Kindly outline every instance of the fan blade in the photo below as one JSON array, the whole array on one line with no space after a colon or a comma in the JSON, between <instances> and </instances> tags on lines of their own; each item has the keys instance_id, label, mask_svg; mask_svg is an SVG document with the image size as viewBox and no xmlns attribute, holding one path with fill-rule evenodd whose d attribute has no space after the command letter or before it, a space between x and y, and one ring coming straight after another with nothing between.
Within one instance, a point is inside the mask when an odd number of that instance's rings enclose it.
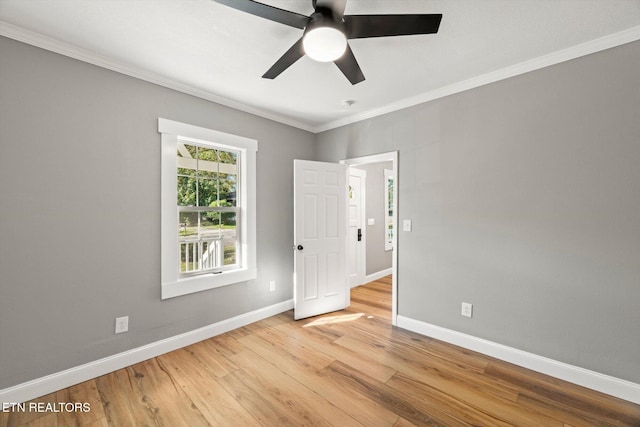
<instances>
[{"instance_id":1,"label":"fan blade","mask_svg":"<svg viewBox=\"0 0 640 427\"><path fill-rule=\"evenodd\" d=\"M303 43L301 38L288 50L278 59L278 61L261 77L269 79L273 79L284 71L304 55Z\"/></svg>"},{"instance_id":2,"label":"fan blade","mask_svg":"<svg viewBox=\"0 0 640 427\"><path fill-rule=\"evenodd\" d=\"M343 56L336 60L334 62L351 83L354 85L365 80L365 78L361 69L349 45L347 45L347 48Z\"/></svg>"},{"instance_id":3,"label":"fan blade","mask_svg":"<svg viewBox=\"0 0 640 427\"><path fill-rule=\"evenodd\" d=\"M314 4L314 8L322 7L327 8L332 10L335 16L340 17L344 14L344 12L346 5L346 0L315 0Z\"/></svg>"},{"instance_id":4,"label":"fan blade","mask_svg":"<svg viewBox=\"0 0 640 427\"><path fill-rule=\"evenodd\" d=\"M244 12L300 29L304 29L307 25L310 17L293 12L281 9L254 1L250 0L213 0L219 3Z\"/></svg>"},{"instance_id":5,"label":"fan blade","mask_svg":"<svg viewBox=\"0 0 640 427\"><path fill-rule=\"evenodd\" d=\"M442 19L442 14L422 14L418 15L344 15L344 20L348 39L407 35L437 33Z\"/></svg>"}]
</instances>

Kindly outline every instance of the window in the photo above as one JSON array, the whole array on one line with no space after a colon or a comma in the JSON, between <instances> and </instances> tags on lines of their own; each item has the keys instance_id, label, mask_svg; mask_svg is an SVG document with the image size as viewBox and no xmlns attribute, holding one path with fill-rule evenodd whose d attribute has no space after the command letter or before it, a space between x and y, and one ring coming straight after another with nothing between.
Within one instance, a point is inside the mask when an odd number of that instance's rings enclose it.
<instances>
[{"instance_id":1,"label":"window","mask_svg":"<svg viewBox=\"0 0 640 427\"><path fill-rule=\"evenodd\" d=\"M179 218L178 236L179 248L179 274L190 274L210 271L216 274L236 267L240 248L237 242L238 232L242 230L236 220L239 211L237 205L238 175L238 151L218 148L214 145L204 144L179 136L177 150L177 202Z\"/></svg>"},{"instance_id":2,"label":"window","mask_svg":"<svg viewBox=\"0 0 640 427\"><path fill-rule=\"evenodd\" d=\"M159 131L162 135L162 169L161 173L162 209L161 213L162 299L169 298L248 280L256 278L255 222L255 170L257 141L208 129L159 118Z\"/></svg>"}]
</instances>

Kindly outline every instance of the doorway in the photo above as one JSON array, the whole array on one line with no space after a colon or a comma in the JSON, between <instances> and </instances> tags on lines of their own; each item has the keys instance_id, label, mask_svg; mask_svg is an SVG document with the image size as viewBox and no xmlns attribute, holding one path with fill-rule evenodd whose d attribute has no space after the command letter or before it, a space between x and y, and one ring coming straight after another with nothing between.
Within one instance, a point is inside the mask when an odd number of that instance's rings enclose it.
<instances>
[{"instance_id":1,"label":"doorway","mask_svg":"<svg viewBox=\"0 0 640 427\"><path fill-rule=\"evenodd\" d=\"M366 239L367 232L364 233L365 241L374 246L368 246L385 253L390 247L391 257L391 284L392 304L391 323L396 326L397 310L397 289L398 285L397 262L397 246L398 178L398 151L346 159L339 162L351 168L365 169L373 165L386 164L381 173L380 180L387 188L387 194L388 198L379 204L383 207L386 202L384 217L375 218L369 213L365 213L366 223L362 226L366 229L374 227L384 231L381 239ZM380 277L388 276L389 270L382 270L378 272L368 269L365 278L365 282L376 280ZM367 245L362 245L363 259L367 260ZM377 196L384 200L384 193ZM349 254L349 259L352 259L352 254ZM391 192L388 188L391 184ZM370 176L367 181L371 180Z\"/></svg>"}]
</instances>

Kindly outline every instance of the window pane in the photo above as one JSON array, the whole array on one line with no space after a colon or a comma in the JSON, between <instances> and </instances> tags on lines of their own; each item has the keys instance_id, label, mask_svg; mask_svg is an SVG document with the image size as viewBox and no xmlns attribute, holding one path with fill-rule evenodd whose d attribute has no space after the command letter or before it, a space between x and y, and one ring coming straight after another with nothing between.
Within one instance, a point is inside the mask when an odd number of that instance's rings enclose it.
<instances>
[{"instance_id":1,"label":"window pane","mask_svg":"<svg viewBox=\"0 0 640 427\"><path fill-rule=\"evenodd\" d=\"M197 151L197 147L188 144L178 143L177 154L177 164L178 168L177 171L178 175L192 176L196 175L197 164L194 156L195 156Z\"/></svg>"},{"instance_id":2,"label":"window pane","mask_svg":"<svg viewBox=\"0 0 640 427\"><path fill-rule=\"evenodd\" d=\"M194 158L196 158L197 152L198 147L194 145L190 144L184 144L185 148L189 152L184 154L185 157Z\"/></svg>"},{"instance_id":3,"label":"window pane","mask_svg":"<svg viewBox=\"0 0 640 427\"><path fill-rule=\"evenodd\" d=\"M223 255L224 257L222 241L219 237L214 237L216 238L203 239L201 244L202 252L202 258L200 261L200 268L204 270L214 269L214 270L221 270L223 266Z\"/></svg>"},{"instance_id":4,"label":"window pane","mask_svg":"<svg viewBox=\"0 0 640 427\"><path fill-rule=\"evenodd\" d=\"M221 225L222 229L224 252L224 265L232 265L236 264L237 258L237 212L223 212L221 215Z\"/></svg>"},{"instance_id":5,"label":"window pane","mask_svg":"<svg viewBox=\"0 0 640 427\"><path fill-rule=\"evenodd\" d=\"M191 158L195 158L196 156L197 147L194 145L184 143L179 141L178 143L177 152L177 157Z\"/></svg>"},{"instance_id":6,"label":"window pane","mask_svg":"<svg viewBox=\"0 0 640 427\"><path fill-rule=\"evenodd\" d=\"M199 177L214 177L218 172L218 154L217 150L210 148L198 147L197 155L198 173Z\"/></svg>"},{"instance_id":7,"label":"window pane","mask_svg":"<svg viewBox=\"0 0 640 427\"><path fill-rule=\"evenodd\" d=\"M200 232L200 236L205 237L211 236L213 235L218 236L220 233L220 220L221 212L201 212L200 215L201 225Z\"/></svg>"},{"instance_id":8,"label":"window pane","mask_svg":"<svg viewBox=\"0 0 640 427\"><path fill-rule=\"evenodd\" d=\"M180 260L179 271L182 273L198 270L198 256L199 258L198 249L198 244L197 239L188 239L182 240L182 238L179 242L180 250Z\"/></svg>"},{"instance_id":9,"label":"window pane","mask_svg":"<svg viewBox=\"0 0 640 427\"><path fill-rule=\"evenodd\" d=\"M179 220L178 229L180 238L184 237L197 236L198 234L198 212L179 212Z\"/></svg>"},{"instance_id":10,"label":"window pane","mask_svg":"<svg viewBox=\"0 0 640 427\"><path fill-rule=\"evenodd\" d=\"M179 240L179 271L183 273L198 270L199 249L198 240L198 212L179 212Z\"/></svg>"},{"instance_id":11,"label":"window pane","mask_svg":"<svg viewBox=\"0 0 640 427\"><path fill-rule=\"evenodd\" d=\"M219 150L220 166L220 199L225 201L225 206L237 206L236 200L237 198L238 172L238 168L237 164L238 160L238 152L226 151Z\"/></svg>"},{"instance_id":12,"label":"window pane","mask_svg":"<svg viewBox=\"0 0 640 427\"><path fill-rule=\"evenodd\" d=\"M196 185L197 181L195 177L181 176L179 175L177 178L177 206L195 206L197 203L197 190Z\"/></svg>"},{"instance_id":13,"label":"window pane","mask_svg":"<svg viewBox=\"0 0 640 427\"><path fill-rule=\"evenodd\" d=\"M236 264L237 254L237 240L233 240L223 239L224 255L224 259L223 263L225 266L232 265Z\"/></svg>"},{"instance_id":14,"label":"window pane","mask_svg":"<svg viewBox=\"0 0 640 427\"><path fill-rule=\"evenodd\" d=\"M196 162L191 155L196 153L196 147L185 144L179 143L177 150L177 202L178 206L196 206L197 198L196 178L197 174L196 167Z\"/></svg>"},{"instance_id":15,"label":"window pane","mask_svg":"<svg viewBox=\"0 0 640 427\"><path fill-rule=\"evenodd\" d=\"M219 174L220 196L220 202L222 206L230 206L234 207L237 206L236 197L237 199L237 174L223 174Z\"/></svg>"},{"instance_id":16,"label":"window pane","mask_svg":"<svg viewBox=\"0 0 640 427\"><path fill-rule=\"evenodd\" d=\"M200 178L198 181L198 206L217 207L219 206L218 195L218 179Z\"/></svg>"},{"instance_id":17,"label":"window pane","mask_svg":"<svg viewBox=\"0 0 640 427\"><path fill-rule=\"evenodd\" d=\"M221 215L222 228L225 230L229 230L233 231L233 235L235 236L236 224L236 212L222 212Z\"/></svg>"},{"instance_id":18,"label":"window pane","mask_svg":"<svg viewBox=\"0 0 640 427\"><path fill-rule=\"evenodd\" d=\"M220 162L224 164L233 165L237 165L237 161L238 153L236 152L229 151L219 150L219 154Z\"/></svg>"}]
</instances>

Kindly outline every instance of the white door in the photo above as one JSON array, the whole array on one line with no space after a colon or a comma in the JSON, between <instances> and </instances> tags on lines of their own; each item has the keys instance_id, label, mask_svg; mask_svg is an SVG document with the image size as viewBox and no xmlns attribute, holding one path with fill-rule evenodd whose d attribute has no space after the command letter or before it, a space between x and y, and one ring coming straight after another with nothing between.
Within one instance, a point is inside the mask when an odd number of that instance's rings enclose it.
<instances>
[{"instance_id":1,"label":"white door","mask_svg":"<svg viewBox=\"0 0 640 427\"><path fill-rule=\"evenodd\" d=\"M349 293L346 264L347 254L346 199L347 201L346 165L310 161L294 160L294 237L295 241L294 278L294 318L299 319L346 308L349 304Z\"/></svg>"},{"instance_id":2,"label":"white door","mask_svg":"<svg viewBox=\"0 0 640 427\"><path fill-rule=\"evenodd\" d=\"M366 173L365 170L350 167L348 171L349 178L348 193L348 266L350 288L355 287L364 283L365 279L365 260L366 250L364 232Z\"/></svg>"}]
</instances>

